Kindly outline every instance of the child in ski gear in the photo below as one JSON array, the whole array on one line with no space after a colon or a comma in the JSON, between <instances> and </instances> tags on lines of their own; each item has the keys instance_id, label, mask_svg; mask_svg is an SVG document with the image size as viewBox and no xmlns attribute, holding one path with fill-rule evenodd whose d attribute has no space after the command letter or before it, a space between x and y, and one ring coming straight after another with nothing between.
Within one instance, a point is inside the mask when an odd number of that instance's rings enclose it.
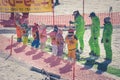
<instances>
[{"instance_id":1,"label":"child in ski gear","mask_svg":"<svg viewBox=\"0 0 120 80\"><path fill-rule=\"evenodd\" d=\"M75 60L76 58L76 51L77 39L75 35L74 34L74 30L73 29L69 29L68 34L65 39L66 45L67 43L68 53L68 59L70 59Z\"/></svg>"},{"instance_id":2,"label":"child in ski gear","mask_svg":"<svg viewBox=\"0 0 120 80\"><path fill-rule=\"evenodd\" d=\"M47 38L47 34L46 29L47 28L46 25L42 24L41 24L39 29L40 39L40 45L41 43L40 47L42 51L43 51L46 45Z\"/></svg>"},{"instance_id":3,"label":"child in ski gear","mask_svg":"<svg viewBox=\"0 0 120 80\"><path fill-rule=\"evenodd\" d=\"M16 30L17 38L17 42L22 42L22 35L21 22L21 14L20 13L16 13L15 16L15 22Z\"/></svg>"},{"instance_id":4,"label":"child in ski gear","mask_svg":"<svg viewBox=\"0 0 120 80\"><path fill-rule=\"evenodd\" d=\"M62 30L58 29L58 32L56 36L57 44L58 49L57 56L58 56L62 57L63 53L64 41L64 39L62 35Z\"/></svg>"},{"instance_id":5,"label":"child in ski gear","mask_svg":"<svg viewBox=\"0 0 120 80\"><path fill-rule=\"evenodd\" d=\"M57 55L58 50L57 46L57 42L56 37L58 30L58 28L55 24L53 31L48 34L49 35L51 39L52 49L52 53L55 55Z\"/></svg>"},{"instance_id":6,"label":"child in ski gear","mask_svg":"<svg viewBox=\"0 0 120 80\"><path fill-rule=\"evenodd\" d=\"M39 36L38 25L37 23L34 23L34 26L32 28L32 35L34 39L31 46L34 47L35 45L35 48L38 48L40 44L40 40Z\"/></svg>"},{"instance_id":7,"label":"child in ski gear","mask_svg":"<svg viewBox=\"0 0 120 80\"><path fill-rule=\"evenodd\" d=\"M23 40L23 44L26 45L28 42L28 37L30 29L30 27L28 25L28 21L25 17L25 19L23 19L23 21L21 25L22 27Z\"/></svg>"}]
</instances>

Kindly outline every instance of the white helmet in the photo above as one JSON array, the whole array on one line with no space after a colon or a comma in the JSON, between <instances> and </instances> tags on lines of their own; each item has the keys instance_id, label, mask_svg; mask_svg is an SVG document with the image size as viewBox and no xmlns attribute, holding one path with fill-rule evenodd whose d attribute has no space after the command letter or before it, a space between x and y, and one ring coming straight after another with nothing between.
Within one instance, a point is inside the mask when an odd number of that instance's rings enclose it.
<instances>
[{"instance_id":1,"label":"white helmet","mask_svg":"<svg viewBox=\"0 0 120 80\"><path fill-rule=\"evenodd\" d=\"M15 18L18 18L23 15L20 13L15 13Z\"/></svg>"}]
</instances>

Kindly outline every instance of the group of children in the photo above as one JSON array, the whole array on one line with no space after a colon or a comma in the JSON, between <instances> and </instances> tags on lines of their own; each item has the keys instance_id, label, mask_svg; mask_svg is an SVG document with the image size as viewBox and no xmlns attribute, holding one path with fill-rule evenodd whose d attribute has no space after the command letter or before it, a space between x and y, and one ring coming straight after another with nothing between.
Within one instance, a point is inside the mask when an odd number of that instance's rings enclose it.
<instances>
[{"instance_id":1,"label":"group of children","mask_svg":"<svg viewBox=\"0 0 120 80\"><path fill-rule=\"evenodd\" d=\"M42 51L45 49L47 38L47 36L50 36L51 40L52 50L53 55L55 55L61 57L63 56L63 52L64 44L66 43L68 47L68 55L69 59L75 58L76 47L77 41L76 37L74 35L74 31L73 29L69 29L68 31L68 35L66 37L64 41L63 34L62 30L57 27L57 25L54 26L53 30L49 33L48 34L46 30L47 28L44 24L38 25L37 23L33 23L35 24L31 27L28 26L28 20L25 18L21 18L21 14L17 13L16 12L15 19L16 30L17 36L17 42L23 42L23 43L25 46L28 42L28 38L30 30L31 30L32 34L33 40L31 44L32 47L39 48L39 46Z\"/></svg>"},{"instance_id":2,"label":"group of children","mask_svg":"<svg viewBox=\"0 0 120 80\"><path fill-rule=\"evenodd\" d=\"M22 42L22 40L24 45L25 43L25 46L28 42L28 37L29 33L28 33L30 29L30 27L28 25L28 19L21 16L21 14L17 13L15 15L15 22L16 30L17 38L17 42Z\"/></svg>"},{"instance_id":3,"label":"group of children","mask_svg":"<svg viewBox=\"0 0 120 80\"><path fill-rule=\"evenodd\" d=\"M66 36L64 40L63 35L63 33L61 29L57 29L59 28L55 25L53 31L48 34L51 38L52 49L52 53L55 55L62 57L63 55L63 48L65 48L65 43L67 46L68 54L67 55L69 60L73 60L76 59L76 46L78 41L77 40L76 36L74 34L74 30L73 29L69 29L68 32L67 36Z\"/></svg>"},{"instance_id":4,"label":"group of children","mask_svg":"<svg viewBox=\"0 0 120 80\"><path fill-rule=\"evenodd\" d=\"M49 34L48 32L49 37L50 35L52 47L52 52L53 54L58 56L61 57L63 56L63 48L65 48L65 43L67 46L68 54L67 55L69 60L75 60L76 58L76 46L78 41L77 40L77 39L74 34L74 30L70 28L68 31L68 33L66 37L65 36L65 40L63 37L63 33L61 29L59 29L55 24L53 31L52 30Z\"/></svg>"},{"instance_id":5,"label":"group of children","mask_svg":"<svg viewBox=\"0 0 120 80\"><path fill-rule=\"evenodd\" d=\"M34 23L34 25L30 27L28 24L28 19L23 17L22 16L20 13L16 13L15 16L15 22L16 30L17 38L17 42L23 42L24 45L27 45L28 41L28 37L30 33L30 29L32 33L33 40L31 44L32 47L38 48L41 43L41 49L43 49L45 45L44 43L45 43L47 39L46 32L46 26L42 24L40 26L36 23Z\"/></svg>"}]
</instances>

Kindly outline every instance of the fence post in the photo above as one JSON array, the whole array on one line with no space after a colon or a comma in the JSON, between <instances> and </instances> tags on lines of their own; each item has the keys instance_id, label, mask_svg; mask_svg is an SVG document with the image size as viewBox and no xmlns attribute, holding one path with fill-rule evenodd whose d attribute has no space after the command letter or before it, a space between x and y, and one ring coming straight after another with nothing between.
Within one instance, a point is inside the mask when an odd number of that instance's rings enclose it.
<instances>
[{"instance_id":1,"label":"fence post","mask_svg":"<svg viewBox=\"0 0 120 80\"><path fill-rule=\"evenodd\" d=\"M13 34L11 37L11 44L10 55L12 55L12 50L13 38Z\"/></svg>"},{"instance_id":2,"label":"fence post","mask_svg":"<svg viewBox=\"0 0 120 80\"><path fill-rule=\"evenodd\" d=\"M53 6L52 4L53 14L52 18L53 16L53 28L55 24L55 16L54 5L54 0L53 1Z\"/></svg>"},{"instance_id":3,"label":"fence post","mask_svg":"<svg viewBox=\"0 0 120 80\"><path fill-rule=\"evenodd\" d=\"M84 17L84 0L83 1L83 19Z\"/></svg>"},{"instance_id":4,"label":"fence post","mask_svg":"<svg viewBox=\"0 0 120 80\"><path fill-rule=\"evenodd\" d=\"M112 16L112 10L113 12L112 6L110 6L109 11L109 17L111 18L111 22L113 22L112 18L113 14Z\"/></svg>"},{"instance_id":5,"label":"fence post","mask_svg":"<svg viewBox=\"0 0 120 80\"><path fill-rule=\"evenodd\" d=\"M74 58L73 65L73 80L75 80L75 60Z\"/></svg>"}]
</instances>

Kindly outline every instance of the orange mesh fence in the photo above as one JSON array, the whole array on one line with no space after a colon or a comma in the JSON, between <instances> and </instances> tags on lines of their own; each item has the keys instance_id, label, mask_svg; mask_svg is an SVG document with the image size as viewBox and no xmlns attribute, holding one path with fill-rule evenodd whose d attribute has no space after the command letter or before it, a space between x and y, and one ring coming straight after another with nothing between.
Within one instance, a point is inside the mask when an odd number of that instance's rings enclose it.
<instances>
[{"instance_id":1,"label":"orange mesh fence","mask_svg":"<svg viewBox=\"0 0 120 80\"><path fill-rule=\"evenodd\" d=\"M51 15L29 15L29 24L32 25L33 25L34 21L35 22L39 24L41 22L47 25L53 25L53 16ZM72 20L73 22L74 18L72 15L56 15L54 16L55 22L54 21L55 25L60 25L65 26L63 25L69 26L69 21ZM13 25L14 22L10 20L9 21L10 15L11 14L4 13L0 13L0 26L2 27L6 27L7 26L8 27L12 25ZM111 16L111 20L113 24L114 25L120 25L120 12L113 12L112 14L111 12L110 18ZM101 25L102 27L103 25L104 21L103 23L105 17L109 16L109 13L98 13L97 16L99 16ZM85 14L84 18L85 20L86 25L90 25L91 24L91 20L89 16L89 14Z\"/></svg>"}]
</instances>

